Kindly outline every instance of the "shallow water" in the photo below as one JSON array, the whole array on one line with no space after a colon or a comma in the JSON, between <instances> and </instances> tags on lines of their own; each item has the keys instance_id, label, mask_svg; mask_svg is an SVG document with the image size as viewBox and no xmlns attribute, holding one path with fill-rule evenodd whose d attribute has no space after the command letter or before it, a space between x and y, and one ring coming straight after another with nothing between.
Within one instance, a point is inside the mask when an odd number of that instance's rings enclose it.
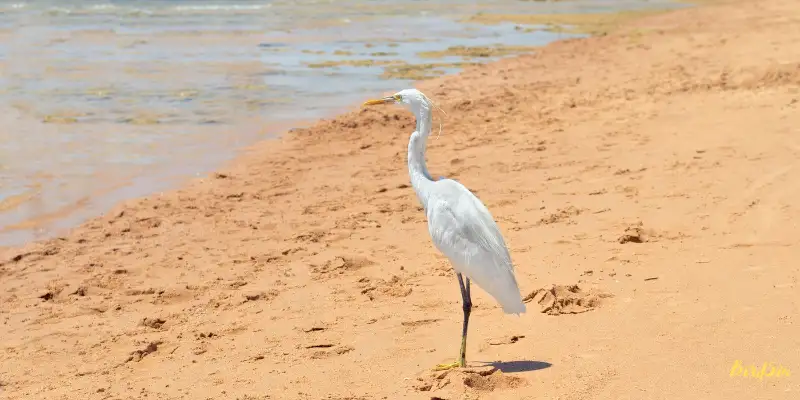
<instances>
[{"instance_id":1,"label":"shallow water","mask_svg":"<svg viewBox=\"0 0 800 400\"><path fill-rule=\"evenodd\" d=\"M451 46L540 46L571 35L538 30L517 29L513 24L483 25L456 22L479 12L513 14L559 12L601 12L657 6L657 1L603 1L525 2L516 0L484 1L343 0L261 1L105 1L53 0L49 1L0 1L0 153L0 245L12 245L47 237L104 211L120 200L166 189L185 178L206 173L236 155L237 149L290 128L351 108L365 98L413 84L407 77L383 74L387 65L440 64L437 68L417 71L427 76L456 72L460 62L490 62L498 57L424 59L419 53L444 50Z\"/></svg>"}]
</instances>

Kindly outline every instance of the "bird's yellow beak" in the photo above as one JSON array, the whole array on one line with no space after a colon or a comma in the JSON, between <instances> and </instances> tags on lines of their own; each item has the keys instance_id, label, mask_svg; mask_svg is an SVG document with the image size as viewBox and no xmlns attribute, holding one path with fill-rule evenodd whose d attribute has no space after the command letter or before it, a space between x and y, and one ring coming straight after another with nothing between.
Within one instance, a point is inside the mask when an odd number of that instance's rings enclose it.
<instances>
[{"instance_id":1,"label":"bird's yellow beak","mask_svg":"<svg viewBox=\"0 0 800 400\"><path fill-rule=\"evenodd\" d=\"M369 100L363 103L363 106L381 105L382 104L394 103L396 100L393 96L389 96L381 99L377 99Z\"/></svg>"}]
</instances>

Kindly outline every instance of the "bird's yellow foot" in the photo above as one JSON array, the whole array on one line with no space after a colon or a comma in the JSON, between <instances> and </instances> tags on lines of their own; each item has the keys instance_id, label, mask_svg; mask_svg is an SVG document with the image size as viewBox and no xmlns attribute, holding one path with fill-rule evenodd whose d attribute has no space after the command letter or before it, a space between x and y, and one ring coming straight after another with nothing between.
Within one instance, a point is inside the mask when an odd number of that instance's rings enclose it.
<instances>
[{"instance_id":1,"label":"bird's yellow foot","mask_svg":"<svg viewBox=\"0 0 800 400\"><path fill-rule=\"evenodd\" d=\"M452 363L446 364L438 364L434 369L435 371L439 371L448 370L456 368L463 367L463 365L459 362L457 361Z\"/></svg>"}]
</instances>

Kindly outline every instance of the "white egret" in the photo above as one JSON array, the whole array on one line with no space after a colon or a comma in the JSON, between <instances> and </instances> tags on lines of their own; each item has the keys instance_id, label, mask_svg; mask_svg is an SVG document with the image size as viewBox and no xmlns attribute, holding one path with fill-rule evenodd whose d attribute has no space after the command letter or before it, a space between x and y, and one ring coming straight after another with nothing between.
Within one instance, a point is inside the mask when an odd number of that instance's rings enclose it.
<instances>
[{"instance_id":1,"label":"white egret","mask_svg":"<svg viewBox=\"0 0 800 400\"><path fill-rule=\"evenodd\" d=\"M435 246L449 259L456 273L463 301L463 318L462 341L458 360L451 364L438 364L437 369L447 369L466 366L466 342L469 318L472 306L470 288L471 280L491 295L499 303L506 314L520 314L526 311L514 273L512 261L500 231L491 214L481 201L463 185L455 180L443 178L434 181L428 171L425 160L426 142L431 132L433 102L421 92L415 89L405 89L389 97L367 101L363 105L400 104L416 116L416 129L411 135L408 147L408 167L411 184L426 213L429 233Z\"/></svg>"}]
</instances>

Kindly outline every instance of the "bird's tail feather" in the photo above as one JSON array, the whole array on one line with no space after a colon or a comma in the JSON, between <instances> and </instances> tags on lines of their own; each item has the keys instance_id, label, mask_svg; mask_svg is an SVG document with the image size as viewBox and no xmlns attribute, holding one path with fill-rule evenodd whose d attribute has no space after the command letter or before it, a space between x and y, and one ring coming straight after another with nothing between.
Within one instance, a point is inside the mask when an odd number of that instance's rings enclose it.
<instances>
[{"instance_id":1,"label":"bird's tail feather","mask_svg":"<svg viewBox=\"0 0 800 400\"><path fill-rule=\"evenodd\" d=\"M504 313L509 314L515 314L517 315L522 314L526 312L526 307L524 303L523 302L519 302L518 304L510 306L503 306L503 309Z\"/></svg>"},{"instance_id":2,"label":"bird's tail feather","mask_svg":"<svg viewBox=\"0 0 800 400\"><path fill-rule=\"evenodd\" d=\"M512 271L507 271L507 279L498 279L497 277L489 278L485 276L477 276L472 279L499 303L506 314L521 314L526 312L526 307L523 302L519 288Z\"/></svg>"},{"instance_id":3,"label":"bird's tail feather","mask_svg":"<svg viewBox=\"0 0 800 400\"><path fill-rule=\"evenodd\" d=\"M521 298L517 289L516 293L511 292L504 295L502 299L494 296L498 301L501 305L504 313L509 314L521 314L526 312L526 307Z\"/></svg>"}]
</instances>

